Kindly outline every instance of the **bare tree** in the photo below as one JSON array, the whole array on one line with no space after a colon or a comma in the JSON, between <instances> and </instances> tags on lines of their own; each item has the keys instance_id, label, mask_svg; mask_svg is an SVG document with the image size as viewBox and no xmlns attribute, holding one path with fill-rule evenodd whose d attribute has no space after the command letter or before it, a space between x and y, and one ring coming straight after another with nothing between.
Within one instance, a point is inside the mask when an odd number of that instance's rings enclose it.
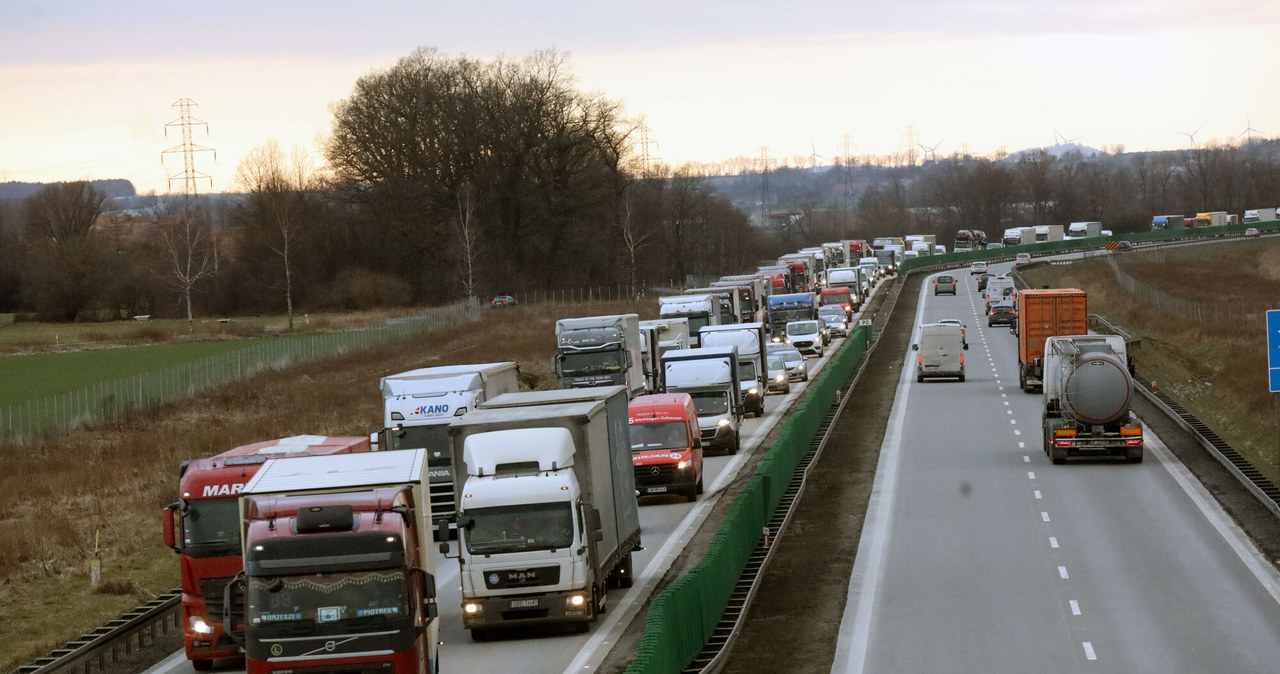
<instances>
[{"instance_id":1,"label":"bare tree","mask_svg":"<svg viewBox=\"0 0 1280 674\"><path fill-rule=\"evenodd\" d=\"M632 190L628 189L624 194L622 206L622 216L619 224L621 231L623 243L628 262L629 286L631 296L638 297L637 274L638 269L637 258L640 247L652 236L652 231L642 231L639 225L633 217Z\"/></svg>"},{"instance_id":2,"label":"bare tree","mask_svg":"<svg viewBox=\"0 0 1280 674\"><path fill-rule=\"evenodd\" d=\"M170 288L179 294L181 302L185 307L190 332L194 332L192 300L192 295L197 284L214 274L214 257L207 226L199 217L185 212L179 222L163 230L162 235L168 266L167 282Z\"/></svg>"},{"instance_id":3,"label":"bare tree","mask_svg":"<svg viewBox=\"0 0 1280 674\"><path fill-rule=\"evenodd\" d=\"M480 238L477 225L473 221L476 206L471 185L465 182L458 190L457 199L458 216L456 223L456 231L460 248L462 271L461 282L468 301L473 301L475 297L476 283L475 274L479 251Z\"/></svg>"}]
</instances>

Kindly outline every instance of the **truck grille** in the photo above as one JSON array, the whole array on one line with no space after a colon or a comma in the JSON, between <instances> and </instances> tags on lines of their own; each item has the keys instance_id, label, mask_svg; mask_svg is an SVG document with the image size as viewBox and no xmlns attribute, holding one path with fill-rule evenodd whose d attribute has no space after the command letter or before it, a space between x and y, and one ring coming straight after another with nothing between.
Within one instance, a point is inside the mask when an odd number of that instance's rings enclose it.
<instances>
[{"instance_id":1,"label":"truck grille","mask_svg":"<svg viewBox=\"0 0 1280 674\"><path fill-rule=\"evenodd\" d=\"M634 469L636 486L641 487L648 486L667 485L672 483L677 472L676 464L663 464L661 465L654 465L636 466Z\"/></svg>"},{"instance_id":2,"label":"truck grille","mask_svg":"<svg viewBox=\"0 0 1280 674\"><path fill-rule=\"evenodd\" d=\"M209 619L220 624L225 623L223 612L224 587L233 579L229 578L206 578L199 581L200 592L205 601L207 613Z\"/></svg>"}]
</instances>

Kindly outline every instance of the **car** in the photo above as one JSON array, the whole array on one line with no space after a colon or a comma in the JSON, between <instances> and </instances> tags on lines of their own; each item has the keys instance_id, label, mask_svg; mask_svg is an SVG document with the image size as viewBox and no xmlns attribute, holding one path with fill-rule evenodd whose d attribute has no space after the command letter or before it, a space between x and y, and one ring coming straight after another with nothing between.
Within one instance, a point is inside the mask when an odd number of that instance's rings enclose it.
<instances>
[{"instance_id":1,"label":"car","mask_svg":"<svg viewBox=\"0 0 1280 674\"><path fill-rule=\"evenodd\" d=\"M519 305L515 297L508 295L500 295L493 298L490 303L490 308L513 308Z\"/></svg>"},{"instance_id":2,"label":"car","mask_svg":"<svg viewBox=\"0 0 1280 674\"><path fill-rule=\"evenodd\" d=\"M845 313L837 307L826 310L819 309L819 320L823 321L832 337L845 337L848 333L848 324Z\"/></svg>"},{"instance_id":3,"label":"car","mask_svg":"<svg viewBox=\"0 0 1280 674\"><path fill-rule=\"evenodd\" d=\"M779 392L785 395L790 393L790 378L785 361L777 354L769 356L767 360L768 376L768 383L767 392Z\"/></svg>"},{"instance_id":4,"label":"car","mask_svg":"<svg viewBox=\"0 0 1280 674\"><path fill-rule=\"evenodd\" d=\"M1122 240L1117 243L1116 251L1132 251L1132 243L1126 240Z\"/></svg>"},{"instance_id":5,"label":"car","mask_svg":"<svg viewBox=\"0 0 1280 674\"><path fill-rule=\"evenodd\" d=\"M988 327L992 327L996 325L1006 325L1011 326L1016 320L1016 311L1012 303L1004 302L1000 302L991 305L988 315Z\"/></svg>"},{"instance_id":6,"label":"car","mask_svg":"<svg viewBox=\"0 0 1280 674\"><path fill-rule=\"evenodd\" d=\"M1005 247L1002 242L992 242L987 244L985 249L990 250L1000 249Z\"/></svg>"},{"instance_id":7,"label":"car","mask_svg":"<svg viewBox=\"0 0 1280 674\"><path fill-rule=\"evenodd\" d=\"M959 319L953 318L943 318L936 321L936 324L947 325L952 325L960 327L960 331L962 339L967 345L966 331L966 327Z\"/></svg>"},{"instance_id":8,"label":"car","mask_svg":"<svg viewBox=\"0 0 1280 674\"><path fill-rule=\"evenodd\" d=\"M934 285L934 295L947 294L956 295L956 286L957 282L954 276L948 275L940 275L935 278Z\"/></svg>"},{"instance_id":9,"label":"car","mask_svg":"<svg viewBox=\"0 0 1280 674\"><path fill-rule=\"evenodd\" d=\"M985 290L989 279L994 277L996 275L988 272L980 275L977 282L977 290L981 291Z\"/></svg>"},{"instance_id":10,"label":"car","mask_svg":"<svg viewBox=\"0 0 1280 674\"><path fill-rule=\"evenodd\" d=\"M1260 231L1254 227L1250 227L1243 231L1245 232L1242 234L1246 237L1260 237Z\"/></svg>"},{"instance_id":11,"label":"car","mask_svg":"<svg viewBox=\"0 0 1280 674\"><path fill-rule=\"evenodd\" d=\"M970 270L970 275L978 275L987 272L987 263L982 261L971 263Z\"/></svg>"},{"instance_id":12,"label":"car","mask_svg":"<svg viewBox=\"0 0 1280 674\"><path fill-rule=\"evenodd\" d=\"M810 353L819 357L824 356L824 346L822 336L823 324L817 320L790 321L786 326L786 342L801 353Z\"/></svg>"},{"instance_id":13,"label":"car","mask_svg":"<svg viewBox=\"0 0 1280 674\"><path fill-rule=\"evenodd\" d=\"M1032 258L1031 254L1023 252L1024 253L1018 253L1015 257L1015 264L1023 264L1031 262Z\"/></svg>"},{"instance_id":14,"label":"car","mask_svg":"<svg viewBox=\"0 0 1280 674\"><path fill-rule=\"evenodd\" d=\"M804 357L799 351L794 348L789 347L784 349L779 349L772 353L771 357L775 356L781 359L784 363L789 381L795 380L800 381L808 381L808 375Z\"/></svg>"}]
</instances>

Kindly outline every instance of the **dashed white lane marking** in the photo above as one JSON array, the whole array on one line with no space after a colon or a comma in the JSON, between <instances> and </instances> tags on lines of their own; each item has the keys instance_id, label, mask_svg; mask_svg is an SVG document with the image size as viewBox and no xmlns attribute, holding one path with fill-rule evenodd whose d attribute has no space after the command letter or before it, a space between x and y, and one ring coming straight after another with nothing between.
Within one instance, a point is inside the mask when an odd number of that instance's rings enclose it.
<instances>
[{"instance_id":1,"label":"dashed white lane marking","mask_svg":"<svg viewBox=\"0 0 1280 674\"><path fill-rule=\"evenodd\" d=\"M1057 540L1056 537L1050 537L1049 539L1051 547L1055 549L1059 548L1059 545Z\"/></svg>"},{"instance_id":2,"label":"dashed white lane marking","mask_svg":"<svg viewBox=\"0 0 1280 674\"><path fill-rule=\"evenodd\" d=\"M1015 435L1020 436L1021 434L1020 430L1016 430L1016 428L1014 431Z\"/></svg>"},{"instance_id":3,"label":"dashed white lane marking","mask_svg":"<svg viewBox=\"0 0 1280 674\"><path fill-rule=\"evenodd\" d=\"M1034 490L1034 497L1037 499L1042 499L1042 495L1040 490Z\"/></svg>"},{"instance_id":4,"label":"dashed white lane marking","mask_svg":"<svg viewBox=\"0 0 1280 674\"><path fill-rule=\"evenodd\" d=\"M1092 661L1096 661L1097 657L1095 653L1091 642L1083 642L1083 648L1085 653L1088 660Z\"/></svg>"},{"instance_id":5,"label":"dashed white lane marking","mask_svg":"<svg viewBox=\"0 0 1280 674\"><path fill-rule=\"evenodd\" d=\"M998 390L1003 391L1003 387L1001 386L997 386ZM1006 396L1008 395L1006 394L1001 394Z\"/></svg>"},{"instance_id":6,"label":"dashed white lane marking","mask_svg":"<svg viewBox=\"0 0 1280 674\"><path fill-rule=\"evenodd\" d=\"M1059 565L1058 568L1058 572L1061 579L1069 579L1069 576L1066 567Z\"/></svg>"},{"instance_id":7,"label":"dashed white lane marking","mask_svg":"<svg viewBox=\"0 0 1280 674\"><path fill-rule=\"evenodd\" d=\"M1001 394L1003 398L1007 398L1007 393L1003 393Z\"/></svg>"},{"instance_id":8,"label":"dashed white lane marking","mask_svg":"<svg viewBox=\"0 0 1280 674\"><path fill-rule=\"evenodd\" d=\"M1029 479L1033 480L1037 479L1035 477L1035 473L1032 471L1028 471L1028 475Z\"/></svg>"},{"instance_id":9,"label":"dashed white lane marking","mask_svg":"<svg viewBox=\"0 0 1280 674\"><path fill-rule=\"evenodd\" d=\"M1031 461L1030 460L1029 456L1025 455L1023 457L1024 463L1028 463Z\"/></svg>"},{"instance_id":10,"label":"dashed white lane marking","mask_svg":"<svg viewBox=\"0 0 1280 674\"><path fill-rule=\"evenodd\" d=\"M1077 600L1070 600L1069 602L1071 609L1072 614L1077 616L1081 615L1081 611Z\"/></svg>"},{"instance_id":11,"label":"dashed white lane marking","mask_svg":"<svg viewBox=\"0 0 1280 674\"><path fill-rule=\"evenodd\" d=\"M1020 441L1018 442L1019 448L1025 449L1025 443Z\"/></svg>"},{"instance_id":12,"label":"dashed white lane marking","mask_svg":"<svg viewBox=\"0 0 1280 674\"><path fill-rule=\"evenodd\" d=\"M1010 419L1010 424L1012 425L1016 424L1016 420L1012 419ZM1012 414L1011 410L1009 413Z\"/></svg>"},{"instance_id":13,"label":"dashed white lane marking","mask_svg":"<svg viewBox=\"0 0 1280 674\"><path fill-rule=\"evenodd\" d=\"M1042 521L1046 522L1050 522L1050 518L1049 513L1043 511L1041 512L1042 520Z\"/></svg>"}]
</instances>

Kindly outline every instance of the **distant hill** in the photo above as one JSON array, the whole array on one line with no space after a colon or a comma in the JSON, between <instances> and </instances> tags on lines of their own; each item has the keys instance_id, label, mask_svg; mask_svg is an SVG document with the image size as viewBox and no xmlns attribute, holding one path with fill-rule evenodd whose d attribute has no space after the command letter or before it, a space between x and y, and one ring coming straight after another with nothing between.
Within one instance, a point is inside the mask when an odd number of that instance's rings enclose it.
<instances>
[{"instance_id":1,"label":"distant hill","mask_svg":"<svg viewBox=\"0 0 1280 674\"><path fill-rule=\"evenodd\" d=\"M96 188L103 191L111 198L125 198L137 196L135 188L131 181L123 179L90 180ZM25 199L38 191L48 183L39 183L11 181L0 183L0 199Z\"/></svg>"},{"instance_id":2,"label":"distant hill","mask_svg":"<svg viewBox=\"0 0 1280 674\"><path fill-rule=\"evenodd\" d=\"M1016 161L1023 155L1030 152L1037 152L1042 150L1055 158L1061 158L1069 154L1078 152L1082 158L1091 158L1107 154L1106 152L1095 148L1074 143L1067 143L1040 148L1033 148L1020 150L1008 156L1008 160L1012 161Z\"/></svg>"}]
</instances>

